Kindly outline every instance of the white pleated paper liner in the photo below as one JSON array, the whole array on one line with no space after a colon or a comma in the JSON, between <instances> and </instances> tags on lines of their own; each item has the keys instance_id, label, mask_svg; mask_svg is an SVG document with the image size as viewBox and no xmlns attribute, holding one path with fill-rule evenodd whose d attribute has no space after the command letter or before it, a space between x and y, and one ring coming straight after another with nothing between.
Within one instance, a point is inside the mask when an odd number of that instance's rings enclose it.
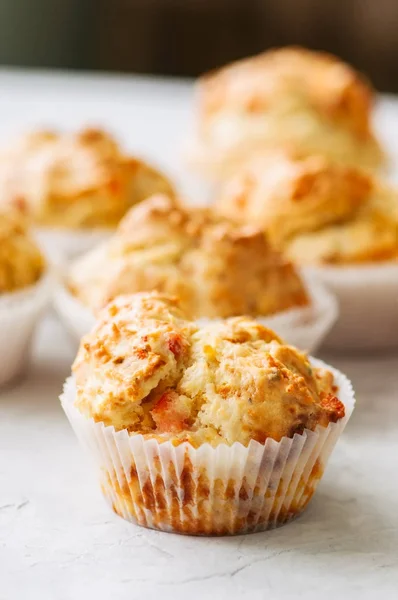
<instances>
[{"instance_id":1,"label":"white pleated paper liner","mask_svg":"<svg viewBox=\"0 0 398 600\"><path fill-rule=\"evenodd\" d=\"M338 306L335 298L322 283L313 276L305 276L305 282L310 298L310 305L306 307L300 307L287 310L268 317L256 317L256 319L276 332L287 342L312 353L320 344L336 320L338 313ZM85 306L61 283L54 292L54 306L64 325L74 339L78 343L83 335L91 330L95 322L95 318L89 308ZM209 322L209 319L198 319L199 323Z\"/></svg>"},{"instance_id":2,"label":"white pleated paper liner","mask_svg":"<svg viewBox=\"0 0 398 600\"><path fill-rule=\"evenodd\" d=\"M325 339L325 347L333 350L346 351L369 351L386 350L398 348L398 261L389 263L361 266L328 266L306 269L310 277L314 275L323 282L337 298L339 305L339 318Z\"/></svg>"},{"instance_id":3,"label":"white pleated paper liner","mask_svg":"<svg viewBox=\"0 0 398 600\"><path fill-rule=\"evenodd\" d=\"M35 231L35 236L39 243L50 257L54 253L64 259L71 259L86 253L94 247L106 240L114 233L114 229L102 227L78 230L62 228L38 227Z\"/></svg>"},{"instance_id":4,"label":"white pleated paper liner","mask_svg":"<svg viewBox=\"0 0 398 600\"><path fill-rule=\"evenodd\" d=\"M0 386L7 384L19 376L24 370L27 365L32 340L35 329L39 322L43 312L50 301L53 285L53 274L49 271L42 276L39 282L23 290L7 294L0 295Z\"/></svg>"},{"instance_id":5,"label":"white pleated paper liner","mask_svg":"<svg viewBox=\"0 0 398 600\"><path fill-rule=\"evenodd\" d=\"M311 499L324 472L329 456L351 415L356 402L350 381L341 373L318 360L310 359L314 366L328 368L333 372L338 390L337 395L345 406L345 417L336 423L330 423L326 428L318 426L315 431L305 430L303 434L295 434L293 438L284 437L279 443L269 438L264 445L253 441L246 447L239 443L231 445L221 444L215 448L206 443L196 449L186 442L176 446L169 442L160 443L154 439L146 439L141 435L129 435L126 429L118 432L111 426L106 426L82 415L74 405L76 390L73 377L67 380L60 398L66 414L78 438L90 453L98 471L103 494L114 511L123 518L135 524L164 531L196 535L219 535L247 533L271 529L289 522L303 511Z\"/></svg>"}]
</instances>

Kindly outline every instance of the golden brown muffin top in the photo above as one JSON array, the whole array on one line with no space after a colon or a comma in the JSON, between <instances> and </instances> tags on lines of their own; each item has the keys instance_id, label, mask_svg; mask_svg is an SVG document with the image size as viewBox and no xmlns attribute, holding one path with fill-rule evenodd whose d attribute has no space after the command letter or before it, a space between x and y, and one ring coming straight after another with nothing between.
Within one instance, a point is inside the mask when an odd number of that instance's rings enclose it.
<instances>
[{"instance_id":1,"label":"golden brown muffin top","mask_svg":"<svg viewBox=\"0 0 398 600\"><path fill-rule=\"evenodd\" d=\"M12 211L0 211L0 294L13 292L29 286L37 282L43 273L45 268L45 260L39 249L34 241L29 235L26 226L25 220L20 213Z\"/></svg>"},{"instance_id":2,"label":"golden brown muffin top","mask_svg":"<svg viewBox=\"0 0 398 600\"><path fill-rule=\"evenodd\" d=\"M186 319L175 299L155 292L118 297L103 310L93 331L83 338L73 368L77 386L76 406L86 416L117 428L176 443L188 441L196 447L207 441L212 444L240 442L247 446L252 439L262 443L269 437L278 441L284 436L291 437L307 428L313 430L317 425L326 426L344 416L344 406L335 396L333 375L325 370L312 367L306 355L281 341L275 333L249 318L239 317L201 326Z\"/></svg>"},{"instance_id":3,"label":"golden brown muffin top","mask_svg":"<svg viewBox=\"0 0 398 600\"><path fill-rule=\"evenodd\" d=\"M327 156L340 164L354 164L374 170L378 168L385 159L372 130L371 115L374 96L372 88L355 70L332 55L293 47L288 47L265 52L259 55L236 62L200 78L198 85L198 134L192 145L191 163L206 173L223 179L231 174L250 154L267 149L281 148L301 157L317 153Z\"/></svg>"},{"instance_id":4,"label":"golden brown muffin top","mask_svg":"<svg viewBox=\"0 0 398 600\"><path fill-rule=\"evenodd\" d=\"M398 254L398 193L360 169L334 164L324 157L314 156L299 160L285 153L256 155L225 184L216 202L216 209L220 214L244 223L254 222L262 227L274 243L286 252L291 259L299 263L342 263L389 260Z\"/></svg>"},{"instance_id":5,"label":"golden brown muffin top","mask_svg":"<svg viewBox=\"0 0 398 600\"><path fill-rule=\"evenodd\" d=\"M296 306L307 305L308 298L301 279L291 264L270 247L261 229L253 226L239 226L227 220L215 217L209 210L185 206L165 196L153 196L132 209L123 220L113 238L76 261L69 270L68 283L70 289L84 304L95 310L120 294L156 290L178 296L184 308L190 315L200 317L227 317L241 314L268 315Z\"/></svg>"},{"instance_id":6,"label":"golden brown muffin top","mask_svg":"<svg viewBox=\"0 0 398 600\"><path fill-rule=\"evenodd\" d=\"M11 204L23 209L37 224L73 228L101 226L109 227L116 225L131 206L155 192L173 193L172 185L164 175L141 160L125 154L114 139L104 131L97 129L85 129L74 134L39 131L26 135L0 153L0 196L4 204Z\"/></svg>"},{"instance_id":7,"label":"golden brown muffin top","mask_svg":"<svg viewBox=\"0 0 398 600\"><path fill-rule=\"evenodd\" d=\"M276 103L281 95L297 96L298 101L303 97L318 111L331 120L341 122L357 136L364 137L370 135L369 116L373 101L373 91L369 83L362 78L359 73L336 57L327 53L310 51L300 47L287 47L264 52L256 56L238 61L202 77L199 82L202 114L204 118L221 110L226 106L231 105L252 113L261 112L268 109L271 103Z\"/></svg>"}]
</instances>

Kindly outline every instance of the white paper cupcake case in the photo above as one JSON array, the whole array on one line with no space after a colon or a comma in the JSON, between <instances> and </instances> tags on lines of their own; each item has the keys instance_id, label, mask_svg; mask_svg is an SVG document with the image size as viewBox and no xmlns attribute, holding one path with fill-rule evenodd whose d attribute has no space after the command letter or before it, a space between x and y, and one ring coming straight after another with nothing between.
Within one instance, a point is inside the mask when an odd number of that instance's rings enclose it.
<instances>
[{"instance_id":1,"label":"white paper cupcake case","mask_svg":"<svg viewBox=\"0 0 398 600\"><path fill-rule=\"evenodd\" d=\"M79 230L56 228L49 228L40 227L35 229L35 236L40 244L49 256L55 253L65 259L75 258L80 255L85 253L102 242L105 241L113 234L114 230L100 227L84 230Z\"/></svg>"},{"instance_id":2,"label":"white paper cupcake case","mask_svg":"<svg viewBox=\"0 0 398 600\"><path fill-rule=\"evenodd\" d=\"M0 296L0 386L8 383L21 374L26 367L34 331L46 306L49 302L53 285L53 274L49 272L43 276L39 282L25 290L3 295Z\"/></svg>"},{"instance_id":3,"label":"white paper cupcake case","mask_svg":"<svg viewBox=\"0 0 398 600\"><path fill-rule=\"evenodd\" d=\"M308 268L304 271L310 276L314 276L323 282L337 298L339 305L339 318L325 339L325 346L330 349L342 351L374 351L384 349L398 348L398 262L367 266L329 266L313 268Z\"/></svg>"},{"instance_id":4,"label":"white paper cupcake case","mask_svg":"<svg viewBox=\"0 0 398 600\"><path fill-rule=\"evenodd\" d=\"M139 525L164 531L196 535L217 535L246 533L271 529L289 522L304 510L311 498L325 469L330 454L350 417L355 405L354 393L350 381L341 373L318 360L311 359L312 365L330 368L335 376L339 399L345 404L346 416L337 423L332 423L326 428L318 426L315 431L305 430L303 434L295 434L293 438L284 437L279 443L269 438L264 445L252 440L247 448L237 442L230 446L222 444L215 448L205 444L196 449L186 442L174 447L170 442L158 443L155 439L145 440L142 435L129 435L127 430L116 432L114 428L85 417L74 407L75 383L73 378L68 379L60 399L66 414L80 442L87 448L99 470L102 490L112 509L123 518Z\"/></svg>"},{"instance_id":5,"label":"white paper cupcake case","mask_svg":"<svg viewBox=\"0 0 398 600\"><path fill-rule=\"evenodd\" d=\"M304 276L311 300L311 306L290 309L269 317L257 317L257 320L273 330L289 343L312 353L320 344L336 320L338 313L338 306L335 298L322 283L313 276ZM61 282L54 293L54 306L64 325L76 342L80 341L81 337L90 331L96 321L90 310L86 307L67 290ZM199 322L204 323L210 320L202 318Z\"/></svg>"}]
</instances>

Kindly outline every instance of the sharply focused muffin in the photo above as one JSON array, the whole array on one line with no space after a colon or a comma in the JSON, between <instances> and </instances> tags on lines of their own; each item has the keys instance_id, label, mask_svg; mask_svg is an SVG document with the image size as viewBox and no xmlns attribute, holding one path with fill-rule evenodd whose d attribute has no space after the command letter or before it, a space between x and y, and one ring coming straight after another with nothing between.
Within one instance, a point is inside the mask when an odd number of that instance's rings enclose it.
<instances>
[{"instance_id":1,"label":"sharply focused muffin","mask_svg":"<svg viewBox=\"0 0 398 600\"><path fill-rule=\"evenodd\" d=\"M287 345L272 331L249 317L236 317L199 324L189 320L176 299L161 293L141 293L118 297L100 312L96 325L82 340L73 368L74 375L67 380L61 399L62 405L76 433L97 463L103 493L114 511L128 521L160 530L189 534L221 535L259 531L282 525L299 515L309 503L322 476L330 453L349 418L355 403L350 383L342 374Z\"/></svg>"},{"instance_id":2,"label":"sharply focused muffin","mask_svg":"<svg viewBox=\"0 0 398 600\"><path fill-rule=\"evenodd\" d=\"M309 301L305 287L294 267L277 252L272 249L261 230L254 226L240 226L222 218L215 217L209 210L184 206L165 196L153 196L131 210L121 223L115 235L108 241L73 263L67 277L67 284L74 295L85 305L96 311L111 299L121 294L156 290L178 296L184 308L193 317L225 317L243 314L258 315L270 315L297 306L306 306Z\"/></svg>"},{"instance_id":3,"label":"sharply focused muffin","mask_svg":"<svg viewBox=\"0 0 398 600\"><path fill-rule=\"evenodd\" d=\"M76 406L86 416L119 429L167 440L190 441L195 447L207 441L212 444L241 442L245 446L253 439L263 444L269 437L275 440L334 422L344 416L344 405L335 397L332 374L322 369L312 368L306 355L282 342L277 335L250 318L238 317L200 327L186 318L174 299L154 293L119 297L104 309L94 330L83 339L73 370L76 377L77 393Z\"/></svg>"},{"instance_id":4,"label":"sharply focused muffin","mask_svg":"<svg viewBox=\"0 0 398 600\"><path fill-rule=\"evenodd\" d=\"M101 130L86 129L73 134L39 131L26 135L0 153L0 203L14 205L26 212L36 224L47 227L59 227L72 229L115 226L132 205L157 192L173 194L173 187L165 175L143 161L126 154L112 137Z\"/></svg>"},{"instance_id":5,"label":"sharply focused muffin","mask_svg":"<svg viewBox=\"0 0 398 600\"><path fill-rule=\"evenodd\" d=\"M303 159L295 159L285 153L252 157L224 186L216 202L216 209L220 214L247 224L254 223L264 229L272 242L284 251L291 260L303 264L344 264L389 261L398 256L398 193L393 188L358 168L338 165L323 157L314 156Z\"/></svg>"},{"instance_id":6,"label":"sharply focused muffin","mask_svg":"<svg viewBox=\"0 0 398 600\"><path fill-rule=\"evenodd\" d=\"M266 52L254 57L239 61L202 77L198 84L198 94L197 136L193 144L191 160L198 167L218 177L227 175L252 152L259 150L285 148L301 157L316 153L322 154L339 163L377 169L383 161L383 154L372 129L371 118L374 94L370 84L351 67L332 55L293 47L287 47Z\"/></svg>"},{"instance_id":7,"label":"sharply focused muffin","mask_svg":"<svg viewBox=\"0 0 398 600\"><path fill-rule=\"evenodd\" d=\"M0 295L20 290L34 284L39 280L43 273L45 268L45 261L41 252L33 239L28 233L24 219L18 212L10 211L0 211Z\"/></svg>"}]
</instances>

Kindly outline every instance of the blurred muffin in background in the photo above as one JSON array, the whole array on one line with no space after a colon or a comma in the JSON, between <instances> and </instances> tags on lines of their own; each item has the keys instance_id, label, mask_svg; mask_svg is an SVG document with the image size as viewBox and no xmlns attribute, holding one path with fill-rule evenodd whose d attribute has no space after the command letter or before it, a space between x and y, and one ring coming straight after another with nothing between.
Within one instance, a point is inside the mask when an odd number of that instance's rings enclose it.
<instances>
[{"instance_id":1,"label":"blurred muffin in background","mask_svg":"<svg viewBox=\"0 0 398 600\"><path fill-rule=\"evenodd\" d=\"M3 385L18 376L25 368L33 334L42 312L50 297L51 287L51 280L47 263L41 251L27 230L25 217L18 211L0 210L0 353L1 357L0 366L0 385Z\"/></svg>"},{"instance_id":2,"label":"blurred muffin in background","mask_svg":"<svg viewBox=\"0 0 398 600\"><path fill-rule=\"evenodd\" d=\"M177 296L185 312L192 318L217 319L240 315L255 316L293 343L306 349L315 349L336 318L337 308L334 298L314 278L304 280L292 263L272 247L261 229L254 225L241 225L215 215L211 210L186 206L166 196L159 195L148 199L132 209L121 222L114 236L88 253L72 262L55 296L55 301L59 314L74 337L78 339L91 329L96 311L118 295L155 290Z\"/></svg>"},{"instance_id":3,"label":"blurred muffin in background","mask_svg":"<svg viewBox=\"0 0 398 600\"><path fill-rule=\"evenodd\" d=\"M39 227L44 244L67 254L77 254L86 250L109 233L132 206L154 193L174 194L173 186L165 175L143 161L124 152L113 137L100 129L86 129L75 133L59 133L48 131L38 131L25 135L0 153L0 204L15 206L24 211L35 226Z\"/></svg>"},{"instance_id":4,"label":"blurred muffin in background","mask_svg":"<svg viewBox=\"0 0 398 600\"><path fill-rule=\"evenodd\" d=\"M14 204L25 210L35 223L43 226L69 228L115 227L129 208L155 192L173 193L173 186L164 175L141 160L125 154L114 139L102 130L87 129L73 134L62 134L45 131L38 131L24 136L0 155L0 197L2 203Z\"/></svg>"},{"instance_id":5,"label":"blurred muffin in background","mask_svg":"<svg viewBox=\"0 0 398 600\"><path fill-rule=\"evenodd\" d=\"M156 290L178 296L184 309L190 316L215 318L246 314L267 316L296 306L306 306L309 300L305 287L294 267L277 252L272 249L262 231L253 225L241 226L222 218L215 217L209 210L184 206L167 196L153 196L131 210L121 222L116 233L110 240L74 262L69 269L68 284L74 295L95 311L119 294Z\"/></svg>"},{"instance_id":6,"label":"blurred muffin in background","mask_svg":"<svg viewBox=\"0 0 398 600\"><path fill-rule=\"evenodd\" d=\"M217 179L232 173L236 166L251 153L260 150L280 148L287 149L298 156L305 156L316 153L322 154L339 163L359 166L373 170L378 169L384 161L383 153L372 129L371 121L374 93L369 83L351 67L332 55L293 47L288 47L274 50L234 63L200 78L197 87L197 132L188 155L191 164L204 174Z\"/></svg>"},{"instance_id":7,"label":"blurred muffin in background","mask_svg":"<svg viewBox=\"0 0 398 600\"><path fill-rule=\"evenodd\" d=\"M338 165L323 157L314 156L299 160L281 153L272 156L268 154L254 157L225 184L215 203L215 211L245 224L253 223L263 228L274 245L284 251L287 257L304 267L304 273L316 275L339 299L339 319L326 340L326 344L333 349L372 350L398 347L398 309L398 191L389 184L358 168Z\"/></svg>"},{"instance_id":8,"label":"blurred muffin in background","mask_svg":"<svg viewBox=\"0 0 398 600\"><path fill-rule=\"evenodd\" d=\"M246 224L254 223L263 228L273 243L285 252L290 259L300 264L340 264L369 263L392 260L398 256L398 191L360 169L336 164L324 157L314 156L303 159L296 159L284 153L255 155L223 186L214 206L219 214Z\"/></svg>"},{"instance_id":9,"label":"blurred muffin in background","mask_svg":"<svg viewBox=\"0 0 398 600\"><path fill-rule=\"evenodd\" d=\"M43 255L34 240L28 233L25 219L17 211L0 211L0 294L5 294L23 289L36 283L42 275L45 269L45 260Z\"/></svg>"}]
</instances>

